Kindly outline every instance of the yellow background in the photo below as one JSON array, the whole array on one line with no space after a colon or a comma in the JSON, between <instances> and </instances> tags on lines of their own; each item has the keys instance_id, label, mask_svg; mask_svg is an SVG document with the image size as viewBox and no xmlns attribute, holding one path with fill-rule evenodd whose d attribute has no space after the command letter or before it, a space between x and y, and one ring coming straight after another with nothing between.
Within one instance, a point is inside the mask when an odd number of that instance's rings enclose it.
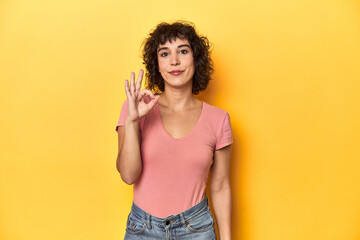
<instances>
[{"instance_id":1,"label":"yellow background","mask_svg":"<svg viewBox=\"0 0 360 240\"><path fill-rule=\"evenodd\" d=\"M122 182L115 166L117 151L117 136L115 129L122 103L125 99L124 80L141 67L140 49L143 39L159 22L180 19L193 21L201 33L207 36L214 45L215 74L209 88L200 98L229 112L233 128L234 139L231 177L234 204L233 213L233 239L254 240L360 240L360 96L360 2L355 0L235 1L154 1L76 0L49 1L2 0L0 7L0 240L109 240L122 239L132 199L132 187Z\"/></svg>"}]
</instances>

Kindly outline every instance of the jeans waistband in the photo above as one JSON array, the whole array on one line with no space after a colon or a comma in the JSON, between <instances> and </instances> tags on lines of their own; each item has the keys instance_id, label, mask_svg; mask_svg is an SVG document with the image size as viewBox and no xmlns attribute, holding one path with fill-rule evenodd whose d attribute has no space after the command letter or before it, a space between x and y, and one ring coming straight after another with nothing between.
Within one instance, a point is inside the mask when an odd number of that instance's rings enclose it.
<instances>
[{"instance_id":1,"label":"jeans waistband","mask_svg":"<svg viewBox=\"0 0 360 240\"><path fill-rule=\"evenodd\" d=\"M156 225L160 227L176 227L180 225L186 226L188 221L193 218L198 216L200 214L205 213L208 209L209 211L208 198L206 194L206 192L205 195L203 199L199 203L192 207L178 214L167 216L169 217L161 218L157 217L150 214L145 211L139 207L133 202L131 209L131 212L138 217L142 219L147 222L147 226L150 230L151 225Z\"/></svg>"}]
</instances>

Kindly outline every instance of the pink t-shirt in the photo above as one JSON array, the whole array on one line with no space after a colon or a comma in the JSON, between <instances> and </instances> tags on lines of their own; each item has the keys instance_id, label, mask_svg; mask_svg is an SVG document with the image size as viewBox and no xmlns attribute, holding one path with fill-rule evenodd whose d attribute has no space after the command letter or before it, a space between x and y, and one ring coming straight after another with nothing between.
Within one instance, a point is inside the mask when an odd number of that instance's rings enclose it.
<instances>
[{"instance_id":1,"label":"pink t-shirt","mask_svg":"<svg viewBox=\"0 0 360 240\"><path fill-rule=\"evenodd\" d=\"M203 102L202 111L199 120L191 132L183 138L176 139L169 135L163 126L159 111L158 102L139 122L139 126L142 138L141 147L141 157L143 165L141 176L133 186L134 203L142 209L154 216L162 218L172 215L180 213L199 203L202 199L204 194L209 171L212 164L214 151L233 143L232 132L229 114L221 108ZM127 115L128 107L127 98L123 104L118 123L116 127L124 125Z\"/></svg>"}]
</instances>

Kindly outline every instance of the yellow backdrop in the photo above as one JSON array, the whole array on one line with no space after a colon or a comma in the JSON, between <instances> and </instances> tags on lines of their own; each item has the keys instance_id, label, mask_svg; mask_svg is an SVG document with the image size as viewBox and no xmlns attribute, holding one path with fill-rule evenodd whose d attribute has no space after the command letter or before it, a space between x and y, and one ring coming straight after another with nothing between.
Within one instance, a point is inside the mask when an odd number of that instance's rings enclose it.
<instances>
[{"instance_id":1,"label":"yellow backdrop","mask_svg":"<svg viewBox=\"0 0 360 240\"><path fill-rule=\"evenodd\" d=\"M360 240L360 126L360 2L354 0L314 1L310 0L200 1L184 0L179 2L163 1L79 0L45 1L5 0L0 2L0 165L0 240L122 240L132 198L132 187L122 182L115 165L117 153L117 136L115 129L122 103L125 99L124 80L142 67L140 47L148 32L160 22L179 19L193 21L200 32L207 36L214 45L215 74L209 88L200 98L229 112L233 128L234 137L231 178L234 204L233 213L233 239L254 240Z\"/></svg>"}]
</instances>

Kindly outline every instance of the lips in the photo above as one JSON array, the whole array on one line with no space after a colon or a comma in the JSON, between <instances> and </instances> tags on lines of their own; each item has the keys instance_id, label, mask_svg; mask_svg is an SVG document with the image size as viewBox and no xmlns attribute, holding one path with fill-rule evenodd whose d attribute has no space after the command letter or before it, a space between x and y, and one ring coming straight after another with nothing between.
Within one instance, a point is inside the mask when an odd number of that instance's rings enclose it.
<instances>
[{"instance_id":1,"label":"lips","mask_svg":"<svg viewBox=\"0 0 360 240\"><path fill-rule=\"evenodd\" d=\"M177 75L179 75L185 71L177 70L175 70L170 72L169 73L176 76Z\"/></svg>"}]
</instances>

